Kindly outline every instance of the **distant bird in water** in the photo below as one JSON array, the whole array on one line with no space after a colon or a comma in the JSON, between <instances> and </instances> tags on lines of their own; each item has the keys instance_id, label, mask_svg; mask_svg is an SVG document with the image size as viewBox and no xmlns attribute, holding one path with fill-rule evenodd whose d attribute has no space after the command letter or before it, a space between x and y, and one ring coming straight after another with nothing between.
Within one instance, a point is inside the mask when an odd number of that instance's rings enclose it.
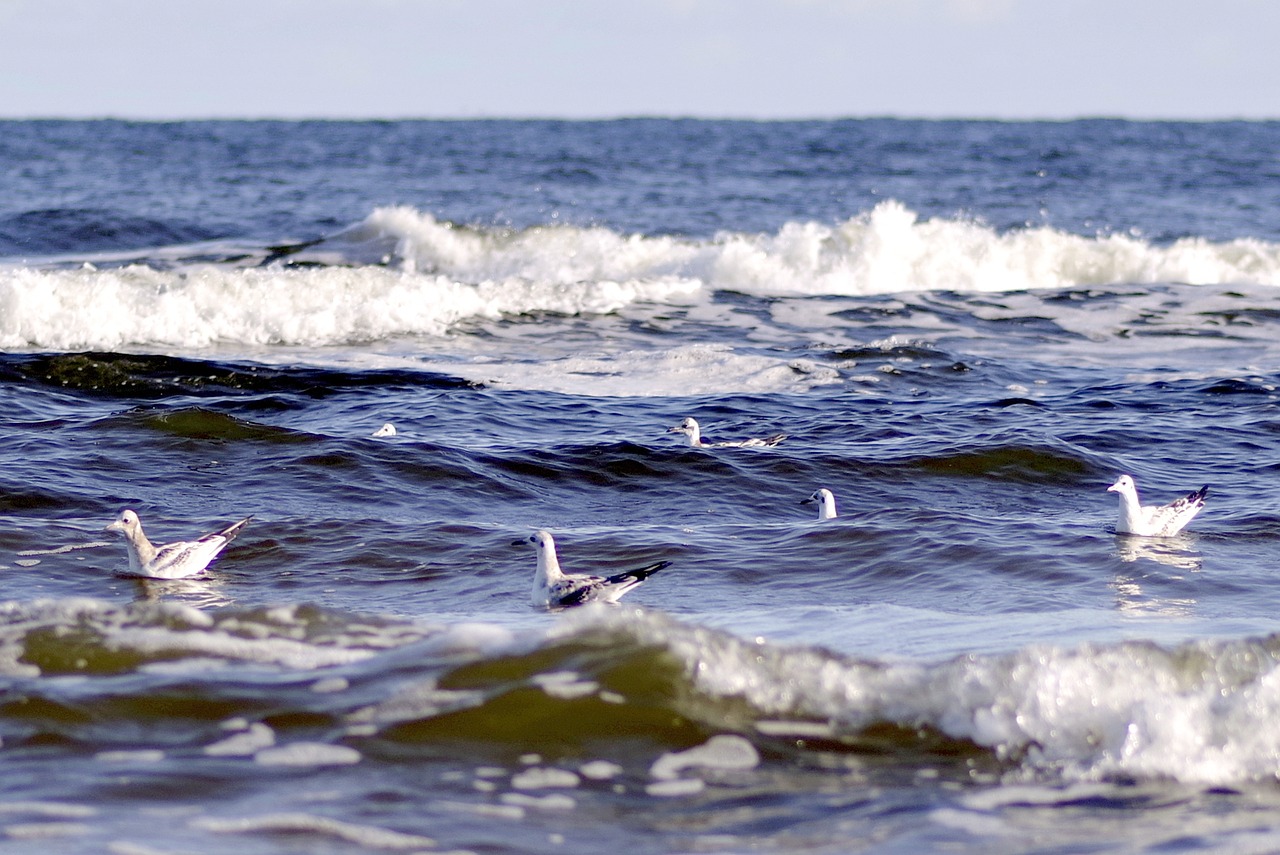
<instances>
[{"instance_id":1,"label":"distant bird in water","mask_svg":"<svg viewBox=\"0 0 1280 855\"><path fill-rule=\"evenodd\" d=\"M193 541L180 541L157 547L150 542L144 533L138 516L133 510L127 509L122 511L117 519L105 527L105 531L119 532L125 539L130 562L130 575L146 578L171 580L193 576L203 571L253 518L248 517L220 531L207 534Z\"/></svg>"},{"instance_id":2,"label":"distant bird in water","mask_svg":"<svg viewBox=\"0 0 1280 855\"><path fill-rule=\"evenodd\" d=\"M677 425L668 429L668 433L682 433L688 437L690 447L699 448L759 447L771 447L776 445L786 438L787 434L776 434L762 438L753 438L737 441L730 441L708 442L702 438L699 423L693 418L689 417L684 419Z\"/></svg>"},{"instance_id":3,"label":"distant bird in water","mask_svg":"<svg viewBox=\"0 0 1280 855\"><path fill-rule=\"evenodd\" d=\"M818 503L817 520L826 520L836 518L837 514L834 494L829 489L821 488L800 502L804 504Z\"/></svg>"},{"instance_id":4,"label":"distant bird in water","mask_svg":"<svg viewBox=\"0 0 1280 855\"><path fill-rule=\"evenodd\" d=\"M561 607L578 605L593 601L614 603L624 594L656 572L670 566L671 561L661 561L636 569L609 576L585 575L567 575L560 569L553 536L545 531L539 531L528 537L514 542L517 544L532 543L537 553L537 564L530 596L535 607Z\"/></svg>"},{"instance_id":5,"label":"distant bird in water","mask_svg":"<svg viewBox=\"0 0 1280 855\"><path fill-rule=\"evenodd\" d=\"M371 437L377 438L386 437L397 436L397 430L393 424L389 422L387 422L371 434Z\"/></svg>"},{"instance_id":6,"label":"distant bird in water","mask_svg":"<svg viewBox=\"0 0 1280 855\"><path fill-rule=\"evenodd\" d=\"M1141 506L1135 482L1131 476L1126 474L1121 476L1106 491L1118 493L1120 499L1119 518L1116 528L1117 534L1164 537L1177 534L1203 509L1208 487L1204 487L1168 504L1160 506Z\"/></svg>"}]
</instances>

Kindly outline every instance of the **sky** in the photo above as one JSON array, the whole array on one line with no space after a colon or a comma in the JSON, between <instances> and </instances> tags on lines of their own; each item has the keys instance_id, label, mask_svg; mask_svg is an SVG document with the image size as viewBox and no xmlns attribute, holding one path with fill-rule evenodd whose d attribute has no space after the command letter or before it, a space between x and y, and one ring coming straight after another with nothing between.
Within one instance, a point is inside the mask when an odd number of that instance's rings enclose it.
<instances>
[{"instance_id":1,"label":"sky","mask_svg":"<svg viewBox=\"0 0 1280 855\"><path fill-rule=\"evenodd\" d=\"M691 116L772 119L886 116L938 118L1061 119L1102 116L1147 119L1280 118L1279 3L1271 0L355 0L0 0L0 117L127 118L153 120L199 118L398 118Z\"/></svg>"}]
</instances>

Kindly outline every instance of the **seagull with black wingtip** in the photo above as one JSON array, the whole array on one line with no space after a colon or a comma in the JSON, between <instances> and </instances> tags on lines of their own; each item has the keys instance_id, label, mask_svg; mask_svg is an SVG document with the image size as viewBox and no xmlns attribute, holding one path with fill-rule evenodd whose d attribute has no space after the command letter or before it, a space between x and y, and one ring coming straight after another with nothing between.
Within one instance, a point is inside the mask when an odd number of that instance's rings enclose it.
<instances>
[{"instance_id":1,"label":"seagull with black wingtip","mask_svg":"<svg viewBox=\"0 0 1280 855\"><path fill-rule=\"evenodd\" d=\"M527 543L534 546L537 556L537 564L531 591L531 600L535 607L562 607L578 605L594 601L612 603L653 574L671 565L671 561L661 561L639 568L608 576L577 574L571 575L563 572L559 563L554 541L550 533L540 530L526 538L516 541L516 545Z\"/></svg>"},{"instance_id":2,"label":"seagull with black wingtip","mask_svg":"<svg viewBox=\"0 0 1280 855\"><path fill-rule=\"evenodd\" d=\"M708 442L702 438L700 425L693 417L686 417L679 424L668 429L667 433L682 433L688 437L690 447L697 448L765 447L773 447L788 437L786 434L776 434L761 438L750 438L745 440Z\"/></svg>"},{"instance_id":3,"label":"seagull with black wingtip","mask_svg":"<svg viewBox=\"0 0 1280 855\"><path fill-rule=\"evenodd\" d=\"M210 533L191 541L180 541L160 546L153 545L144 533L137 512L125 508L117 519L105 527L105 531L117 532L125 538L130 564L130 575L145 578L169 580L191 577L202 572L253 518L248 517L219 531Z\"/></svg>"},{"instance_id":4,"label":"seagull with black wingtip","mask_svg":"<svg viewBox=\"0 0 1280 855\"><path fill-rule=\"evenodd\" d=\"M1118 493L1120 499L1119 518L1116 528L1117 534L1164 537L1176 535L1203 509L1208 487L1204 486L1166 505L1154 506L1141 506L1134 478L1124 473L1106 491Z\"/></svg>"}]
</instances>

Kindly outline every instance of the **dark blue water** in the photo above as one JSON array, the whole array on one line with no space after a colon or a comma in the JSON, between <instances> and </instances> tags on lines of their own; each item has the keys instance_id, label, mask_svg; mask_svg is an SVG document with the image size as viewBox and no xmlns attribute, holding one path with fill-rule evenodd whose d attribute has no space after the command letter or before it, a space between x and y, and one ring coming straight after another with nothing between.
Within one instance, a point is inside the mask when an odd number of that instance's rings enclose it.
<instances>
[{"instance_id":1,"label":"dark blue water","mask_svg":"<svg viewBox=\"0 0 1280 855\"><path fill-rule=\"evenodd\" d=\"M1280 339L1280 124L902 122L756 123L641 120L612 122L0 123L0 700L0 825L14 851L194 851L789 852L1267 851L1274 848L1280 749L1277 590ZM667 559L673 564L615 605L548 612L529 603L534 554L511 544L540 528L554 533L566 569L601 573ZM171 582L127 578L125 546L102 528L128 506L158 543L192 537L252 514L254 519L204 575ZM1208 483L1208 507L1177 537L1118 537L1115 476L1127 472L1158 503ZM788 434L776 448L691 448L668 429L692 415L713 440ZM841 516L820 523L800 501L821 486L835 492Z\"/></svg>"},{"instance_id":2,"label":"dark blue water","mask_svg":"<svg viewBox=\"0 0 1280 855\"><path fill-rule=\"evenodd\" d=\"M971 216L1001 231L1043 224L1084 235L1135 230L1157 242L1183 237L1276 239L1280 137L1276 123L1138 123L1102 120L1042 123L875 120L770 123L640 119L609 122L501 121L345 123L200 122L196 123L0 122L1 251L11 256L141 249L216 238L271 242L319 237L362 219L378 206L405 205L455 223L519 229L548 224L601 225L622 233L686 235L706 239L719 231L772 232L789 222L838 222L892 199L927 217Z\"/></svg>"}]
</instances>

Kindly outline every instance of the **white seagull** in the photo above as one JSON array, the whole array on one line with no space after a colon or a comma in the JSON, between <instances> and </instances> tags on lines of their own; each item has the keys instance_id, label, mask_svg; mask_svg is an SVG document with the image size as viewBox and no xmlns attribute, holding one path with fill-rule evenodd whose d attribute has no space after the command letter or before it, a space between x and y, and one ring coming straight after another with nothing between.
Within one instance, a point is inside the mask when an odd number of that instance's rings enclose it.
<instances>
[{"instance_id":1,"label":"white seagull","mask_svg":"<svg viewBox=\"0 0 1280 855\"><path fill-rule=\"evenodd\" d=\"M202 572L210 563L238 534L253 517L248 517L220 531L207 534L193 541L181 541L157 547L152 544L144 533L139 518L133 510L127 509L122 511L117 519L105 527L105 531L120 532L125 539L130 563L130 575L138 577L169 580L190 577Z\"/></svg>"},{"instance_id":2,"label":"white seagull","mask_svg":"<svg viewBox=\"0 0 1280 855\"><path fill-rule=\"evenodd\" d=\"M699 423L693 418L687 416L677 425L668 429L668 433L683 433L689 438L689 447L700 448L755 447L771 447L776 445L786 438L787 434L777 434L762 438L754 438L738 441L707 442L702 439Z\"/></svg>"},{"instance_id":3,"label":"white seagull","mask_svg":"<svg viewBox=\"0 0 1280 855\"><path fill-rule=\"evenodd\" d=\"M539 531L515 544L531 543L537 551L537 566L531 592L531 599L535 607L561 607L577 605L592 601L615 603L621 596L653 574L669 566L673 562L661 561L636 569L609 576L585 575L566 575L560 568L553 538L549 532Z\"/></svg>"},{"instance_id":4,"label":"white seagull","mask_svg":"<svg viewBox=\"0 0 1280 855\"><path fill-rule=\"evenodd\" d=\"M837 518L837 514L834 494L829 489L821 488L805 499L801 500L801 504L818 503L818 509L817 520L825 520Z\"/></svg>"},{"instance_id":5,"label":"white seagull","mask_svg":"<svg viewBox=\"0 0 1280 855\"><path fill-rule=\"evenodd\" d=\"M388 422L382 425L381 427L371 434L371 437L377 438L397 436L397 431L395 427L392 423Z\"/></svg>"},{"instance_id":6,"label":"white seagull","mask_svg":"<svg viewBox=\"0 0 1280 855\"><path fill-rule=\"evenodd\" d=\"M1141 506L1135 482L1131 476L1123 474L1106 491L1118 493L1120 501L1119 519L1116 528L1117 534L1164 537L1176 535L1192 520L1203 507L1209 487L1205 486L1164 506Z\"/></svg>"}]
</instances>

